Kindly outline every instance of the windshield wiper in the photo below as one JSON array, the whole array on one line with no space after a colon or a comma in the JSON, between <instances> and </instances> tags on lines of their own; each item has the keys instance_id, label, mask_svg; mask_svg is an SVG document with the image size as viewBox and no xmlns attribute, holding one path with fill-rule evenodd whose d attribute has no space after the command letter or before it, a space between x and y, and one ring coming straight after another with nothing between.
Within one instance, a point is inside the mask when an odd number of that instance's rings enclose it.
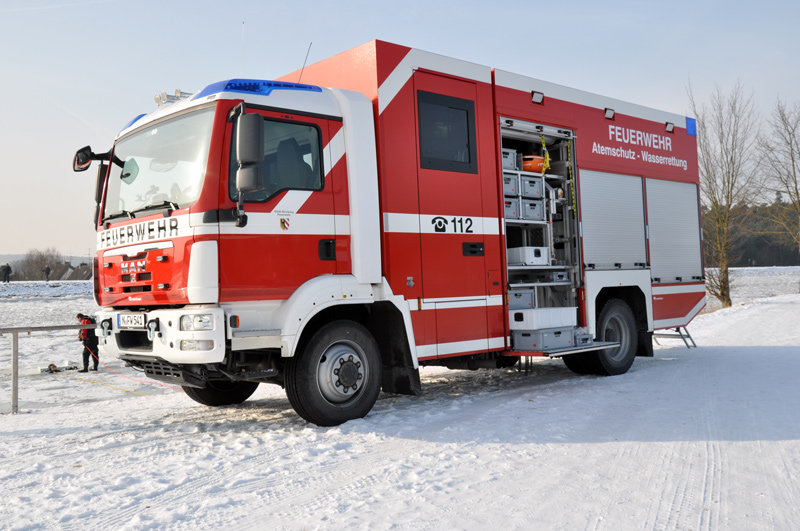
<instances>
[{"instance_id":1,"label":"windshield wiper","mask_svg":"<svg viewBox=\"0 0 800 531\"><path fill-rule=\"evenodd\" d=\"M115 213L110 214L102 219L101 223L105 223L110 219L119 217L126 216L130 219L132 219L136 217L133 212L130 212L126 210L122 210Z\"/></svg>"},{"instance_id":2,"label":"windshield wiper","mask_svg":"<svg viewBox=\"0 0 800 531\"><path fill-rule=\"evenodd\" d=\"M170 212L179 209L179 205L174 202L165 200L160 202L151 204L131 211L131 215L143 211L164 208L169 208Z\"/></svg>"}]
</instances>

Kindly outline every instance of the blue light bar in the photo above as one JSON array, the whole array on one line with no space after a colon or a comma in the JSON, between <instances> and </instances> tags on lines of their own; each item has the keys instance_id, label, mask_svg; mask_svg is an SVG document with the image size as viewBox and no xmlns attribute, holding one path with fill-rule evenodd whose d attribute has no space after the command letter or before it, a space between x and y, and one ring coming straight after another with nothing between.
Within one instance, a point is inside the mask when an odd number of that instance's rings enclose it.
<instances>
[{"instance_id":1,"label":"blue light bar","mask_svg":"<svg viewBox=\"0 0 800 531\"><path fill-rule=\"evenodd\" d=\"M230 80L222 81L209 85L192 98L196 99L222 92L233 92L254 94L268 96L273 90L290 90L314 92L322 92L321 87L309 85L276 81L245 79L232 79Z\"/></svg>"},{"instance_id":2,"label":"blue light bar","mask_svg":"<svg viewBox=\"0 0 800 531\"><path fill-rule=\"evenodd\" d=\"M121 131L123 131L127 129L143 117L147 115L145 114L141 114L137 116L121 129Z\"/></svg>"},{"instance_id":3,"label":"blue light bar","mask_svg":"<svg viewBox=\"0 0 800 531\"><path fill-rule=\"evenodd\" d=\"M692 136L697 136L696 119L687 117L686 120L686 125L687 135Z\"/></svg>"}]
</instances>

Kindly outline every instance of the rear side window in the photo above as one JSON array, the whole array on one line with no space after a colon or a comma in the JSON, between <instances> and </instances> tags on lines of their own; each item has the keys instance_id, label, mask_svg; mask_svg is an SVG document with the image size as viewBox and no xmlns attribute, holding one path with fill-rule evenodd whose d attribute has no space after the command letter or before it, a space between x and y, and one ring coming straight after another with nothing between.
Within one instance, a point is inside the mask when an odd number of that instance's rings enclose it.
<instances>
[{"instance_id":1,"label":"rear side window","mask_svg":"<svg viewBox=\"0 0 800 531\"><path fill-rule=\"evenodd\" d=\"M418 90L420 162L421 168L467 173L477 173L475 134L475 106L473 101Z\"/></svg>"},{"instance_id":2,"label":"rear side window","mask_svg":"<svg viewBox=\"0 0 800 531\"><path fill-rule=\"evenodd\" d=\"M284 190L322 190L324 186L321 159L321 137L318 127L314 125L268 119L264 119L265 159L258 167L264 186L263 190L246 194L244 198L245 202L264 202ZM229 195L232 200L237 201L238 197L235 180L237 165L234 152L236 141L234 129L232 144L229 186Z\"/></svg>"}]
</instances>

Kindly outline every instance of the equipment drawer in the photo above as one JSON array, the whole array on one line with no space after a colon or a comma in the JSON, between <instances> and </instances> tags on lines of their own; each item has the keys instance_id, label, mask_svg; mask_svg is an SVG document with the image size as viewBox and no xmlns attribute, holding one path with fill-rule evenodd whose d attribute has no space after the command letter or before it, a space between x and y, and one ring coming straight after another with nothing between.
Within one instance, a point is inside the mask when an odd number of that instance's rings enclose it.
<instances>
[{"instance_id":1,"label":"equipment drawer","mask_svg":"<svg viewBox=\"0 0 800 531\"><path fill-rule=\"evenodd\" d=\"M513 347L514 350L538 352L539 351L573 346L572 328L564 328L562 329L554 329L534 331L512 331Z\"/></svg>"}]
</instances>

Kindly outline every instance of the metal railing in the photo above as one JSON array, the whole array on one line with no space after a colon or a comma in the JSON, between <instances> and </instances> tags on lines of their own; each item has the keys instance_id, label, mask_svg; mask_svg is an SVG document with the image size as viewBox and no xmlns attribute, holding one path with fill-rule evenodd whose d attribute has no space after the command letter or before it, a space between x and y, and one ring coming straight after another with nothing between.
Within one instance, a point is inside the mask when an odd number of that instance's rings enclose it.
<instances>
[{"instance_id":1,"label":"metal railing","mask_svg":"<svg viewBox=\"0 0 800 531\"><path fill-rule=\"evenodd\" d=\"M60 330L76 330L80 329L97 328L94 323L89 325L58 325L31 327L0 328L0 337L8 334L12 334L12 385L11 408L11 414L17 414L19 407L19 351L19 333L25 333L29 336L31 332L40 332Z\"/></svg>"}]
</instances>

